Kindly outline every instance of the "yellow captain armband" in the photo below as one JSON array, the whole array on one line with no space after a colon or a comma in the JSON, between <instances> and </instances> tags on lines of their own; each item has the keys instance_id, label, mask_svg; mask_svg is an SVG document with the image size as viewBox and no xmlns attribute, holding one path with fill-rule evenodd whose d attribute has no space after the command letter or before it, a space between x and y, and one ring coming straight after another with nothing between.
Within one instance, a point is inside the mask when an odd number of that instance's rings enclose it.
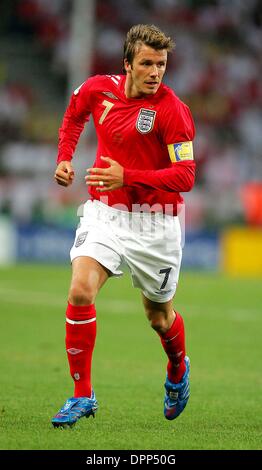
<instances>
[{"instance_id":1,"label":"yellow captain armband","mask_svg":"<svg viewBox=\"0 0 262 470\"><path fill-rule=\"evenodd\" d=\"M167 145L170 158L173 163L181 161L192 160L194 160L193 151L193 146L192 141L185 141L187 142L182 142L178 143L170 144Z\"/></svg>"}]
</instances>

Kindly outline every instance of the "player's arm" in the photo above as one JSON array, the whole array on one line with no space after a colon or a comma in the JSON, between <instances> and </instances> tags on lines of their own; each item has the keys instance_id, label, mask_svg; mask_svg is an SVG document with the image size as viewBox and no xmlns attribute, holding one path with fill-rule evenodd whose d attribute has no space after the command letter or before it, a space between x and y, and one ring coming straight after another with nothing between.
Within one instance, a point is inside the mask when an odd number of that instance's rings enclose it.
<instances>
[{"instance_id":1,"label":"player's arm","mask_svg":"<svg viewBox=\"0 0 262 470\"><path fill-rule=\"evenodd\" d=\"M131 186L149 188L173 192L187 192L191 190L194 184L195 178L195 162L192 160L172 162L172 167L158 170L140 170L124 169L124 185Z\"/></svg>"},{"instance_id":2,"label":"player's arm","mask_svg":"<svg viewBox=\"0 0 262 470\"><path fill-rule=\"evenodd\" d=\"M58 184L64 186L68 186L72 183L74 176L74 172L71 163L75 149L82 131L86 122L89 120L90 112L90 107L89 103L90 99L89 84L90 79L74 91L64 115L62 124L59 130L58 157L57 155L57 166L54 177Z\"/></svg>"},{"instance_id":3,"label":"player's arm","mask_svg":"<svg viewBox=\"0 0 262 470\"><path fill-rule=\"evenodd\" d=\"M150 188L167 191L176 192L186 192L191 190L193 186L195 177L195 165L194 161L185 161L173 163L171 168L156 170L145 170L127 169L123 167L117 162L110 158L100 157L108 163L109 167L104 169L102 168L90 168L87 170L88 174L85 178L86 180L86 184L90 186L95 186L98 191L102 192L121 188L123 186L128 186Z\"/></svg>"},{"instance_id":4,"label":"player's arm","mask_svg":"<svg viewBox=\"0 0 262 470\"><path fill-rule=\"evenodd\" d=\"M90 168L87 170L88 174L85 178L86 180L86 184L90 186L95 186L98 191L103 192L120 188L124 186L142 187L174 192L187 192L191 190L194 184L195 176L195 163L192 161L185 161L172 164L172 167L158 170L139 170L127 169L121 166L118 162L107 157L100 157L108 163L109 167L104 169L102 168Z\"/></svg>"}]
</instances>

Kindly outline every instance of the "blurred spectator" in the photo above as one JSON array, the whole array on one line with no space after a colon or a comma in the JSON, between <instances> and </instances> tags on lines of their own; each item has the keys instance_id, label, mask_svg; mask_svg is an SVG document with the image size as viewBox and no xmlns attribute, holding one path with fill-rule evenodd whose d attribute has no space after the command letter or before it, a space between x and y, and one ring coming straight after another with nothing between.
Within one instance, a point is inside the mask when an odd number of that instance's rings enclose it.
<instances>
[{"instance_id":1,"label":"blurred spectator","mask_svg":"<svg viewBox=\"0 0 262 470\"><path fill-rule=\"evenodd\" d=\"M258 225L262 226L262 183L258 183L254 182L255 183L248 183L243 186L241 194L243 202L244 208L245 218L248 223L252 225Z\"/></svg>"}]
</instances>

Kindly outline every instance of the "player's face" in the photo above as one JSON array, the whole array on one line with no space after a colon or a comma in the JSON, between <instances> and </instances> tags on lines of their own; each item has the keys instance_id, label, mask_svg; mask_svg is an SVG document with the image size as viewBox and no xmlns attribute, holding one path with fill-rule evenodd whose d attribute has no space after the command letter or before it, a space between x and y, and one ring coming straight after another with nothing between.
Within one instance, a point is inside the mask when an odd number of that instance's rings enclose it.
<instances>
[{"instance_id":1,"label":"player's face","mask_svg":"<svg viewBox=\"0 0 262 470\"><path fill-rule=\"evenodd\" d=\"M156 93L160 85L166 69L167 59L167 49L160 50L156 50L144 44L137 50L131 65L125 59L125 67L127 74L127 78L129 85L127 91L127 97L137 98Z\"/></svg>"}]
</instances>

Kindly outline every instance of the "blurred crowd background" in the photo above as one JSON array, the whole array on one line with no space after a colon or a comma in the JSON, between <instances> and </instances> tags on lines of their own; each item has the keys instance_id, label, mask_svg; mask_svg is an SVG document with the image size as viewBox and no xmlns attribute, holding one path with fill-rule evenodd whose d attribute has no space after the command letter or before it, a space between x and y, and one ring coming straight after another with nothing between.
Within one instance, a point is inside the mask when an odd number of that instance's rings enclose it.
<instances>
[{"instance_id":1,"label":"blurred crowd background","mask_svg":"<svg viewBox=\"0 0 262 470\"><path fill-rule=\"evenodd\" d=\"M76 36L78 20L83 32L83 18L80 13L84 11L87 19L86 36L80 38L85 47L81 49L83 69L87 74L121 73L123 43L127 30L135 23L154 23L174 38L176 45L175 53L170 56L165 80L190 107L196 122L197 135L194 147L198 170L195 189L185 196L187 203L186 223L189 230L214 229L234 224L249 224L259 226L262 222L262 0L256 0L90 0L1 0L0 29L0 213L23 223L30 222L74 227L76 219L76 207L87 198L84 182L85 170L94 160L96 141L92 124L85 130L75 157L76 183L69 189L65 190L54 183L53 178L57 149L58 130L70 93L81 83L75 83L72 71L72 30Z\"/></svg>"}]
</instances>

